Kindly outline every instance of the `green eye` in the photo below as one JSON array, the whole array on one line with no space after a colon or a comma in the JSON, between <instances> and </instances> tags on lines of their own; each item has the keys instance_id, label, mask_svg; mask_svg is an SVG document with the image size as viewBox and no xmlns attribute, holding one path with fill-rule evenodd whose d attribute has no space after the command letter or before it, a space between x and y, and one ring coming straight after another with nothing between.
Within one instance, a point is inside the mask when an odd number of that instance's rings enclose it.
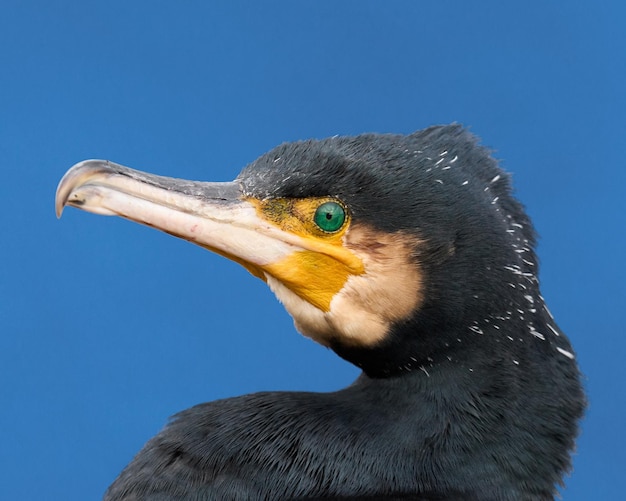
<instances>
[{"instance_id":1,"label":"green eye","mask_svg":"<svg viewBox=\"0 0 626 501\"><path fill-rule=\"evenodd\" d=\"M326 232L330 232L330 233L338 231L344 224L346 217L345 210L340 204L330 201L332 202L326 202L320 205L317 209L314 216L314 221L319 228Z\"/></svg>"}]
</instances>

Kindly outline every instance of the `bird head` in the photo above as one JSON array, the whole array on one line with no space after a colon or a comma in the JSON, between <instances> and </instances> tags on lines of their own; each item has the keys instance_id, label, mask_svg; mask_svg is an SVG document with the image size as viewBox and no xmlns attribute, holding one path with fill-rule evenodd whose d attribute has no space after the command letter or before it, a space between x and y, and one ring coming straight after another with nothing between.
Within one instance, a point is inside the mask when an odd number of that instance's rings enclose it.
<instances>
[{"instance_id":1,"label":"bird head","mask_svg":"<svg viewBox=\"0 0 626 501\"><path fill-rule=\"evenodd\" d=\"M232 183L214 183L180 180L141 172L106 161L92 160L79 163L67 172L57 189L57 215L68 205L99 214L116 215L156 228L234 260L266 282L291 315L298 330L374 376L413 370L437 359L463 356L464 348L459 346L467 335L477 337L483 319L520 319L517 310L526 312L538 296L533 230L519 203L511 196L508 177L472 135L458 125L429 128L407 136L371 134L287 143L277 147L247 166Z\"/></svg>"}]
</instances>

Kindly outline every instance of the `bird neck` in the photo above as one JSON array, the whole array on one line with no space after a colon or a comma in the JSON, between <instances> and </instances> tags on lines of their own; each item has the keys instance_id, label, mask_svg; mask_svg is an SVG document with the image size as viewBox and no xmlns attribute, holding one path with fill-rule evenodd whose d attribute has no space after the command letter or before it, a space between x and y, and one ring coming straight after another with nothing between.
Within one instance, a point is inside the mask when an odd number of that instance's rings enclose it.
<instances>
[{"instance_id":1,"label":"bird neck","mask_svg":"<svg viewBox=\"0 0 626 501\"><path fill-rule=\"evenodd\" d=\"M541 385L527 380L523 371L511 370L499 360L467 362L447 360L391 377L371 377L363 373L354 385L343 391L355 394L349 399L369 409L371 421L386 441L377 445L383 451L386 442L402 450L406 457L400 458L398 464L411 464L424 491L472 493L481 499L552 499L555 485L569 466L568 451L573 444L575 419L561 414L556 425L548 416L554 414L547 401L538 403L536 397ZM449 485L441 485L441 479L448 479ZM520 492L520 485L528 490Z\"/></svg>"},{"instance_id":2,"label":"bird neck","mask_svg":"<svg viewBox=\"0 0 626 501\"><path fill-rule=\"evenodd\" d=\"M353 346L340 343L330 346L340 357L360 368L369 377L375 379L400 377L415 372L427 374L436 368L445 372L457 367L473 367L482 359L486 357L485 353L493 349L493 339L468 339L468 335L463 329L449 328L438 326L422 326L412 323L399 326L381 343L372 347Z\"/></svg>"}]
</instances>

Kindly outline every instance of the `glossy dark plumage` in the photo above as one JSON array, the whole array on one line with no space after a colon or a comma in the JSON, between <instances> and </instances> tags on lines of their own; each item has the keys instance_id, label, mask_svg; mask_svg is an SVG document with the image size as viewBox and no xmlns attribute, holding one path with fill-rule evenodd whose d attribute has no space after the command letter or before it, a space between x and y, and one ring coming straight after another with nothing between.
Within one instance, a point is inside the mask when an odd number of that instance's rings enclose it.
<instances>
[{"instance_id":1,"label":"glossy dark plumage","mask_svg":"<svg viewBox=\"0 0 626 501\"><path fill-rule=\"evenodd\" d=\"M420 271L421 303L375 346L354 346L338 335L329 345L338 355L364 370L354 385L332 394L279 392L261 393L202 404L180 413L133 460L107 492L105 500L225 499L443 499L522 500L551 499L568 468L584 400L579 373L571 346L550 315L540 294L534 230L520 203L512 197L509 178L474 137L458 125L431 128L408 135L367 135L283 144L245 168L238 178L245 195L260 199L329 196L342 200L350 210L354 224L363 224L381 234L406 234L416 239L411 258ZM367 252L376 252L377 241L371 241Z\"/></svg>"}]
</instances>

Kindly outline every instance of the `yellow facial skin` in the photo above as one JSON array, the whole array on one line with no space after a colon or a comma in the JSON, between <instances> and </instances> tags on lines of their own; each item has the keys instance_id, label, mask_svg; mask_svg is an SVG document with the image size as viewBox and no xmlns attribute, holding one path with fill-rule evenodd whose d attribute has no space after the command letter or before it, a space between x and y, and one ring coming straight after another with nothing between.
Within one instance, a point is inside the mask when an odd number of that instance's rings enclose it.
<instances>
[{"instance_id":1,"label":"yellow facial skin","mask_svg":"<svg viewBox=\"0 0 626 501\"><path fill-rule=\"evenodd\" d=\"M344 236L350 225L350 216L347 210L345 220L340 229L334 232L325 232L315 223L314 216L318 207L327 202L336 202L343 206L339 200L328 197L301 199L248 199L256 208L260 218L266 219L284 232L299 237L301 246L306 249L296 251L277 261L264 266L264 271L281 282L285 286L312 305L324 312L328 312L333 298L343 287L350 275L358 275L364 272L363 262L343 245Z\"/></svg>"}]
</instances>

